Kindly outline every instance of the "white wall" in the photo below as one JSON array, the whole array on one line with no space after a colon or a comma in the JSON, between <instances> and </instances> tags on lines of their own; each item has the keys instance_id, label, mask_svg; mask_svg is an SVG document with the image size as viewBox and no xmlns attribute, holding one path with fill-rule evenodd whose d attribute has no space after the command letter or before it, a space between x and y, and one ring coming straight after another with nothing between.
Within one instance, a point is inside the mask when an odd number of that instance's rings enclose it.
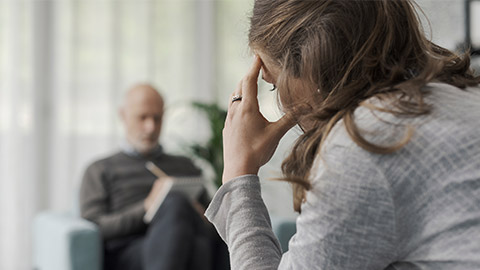
<instances>
[{"instance_id":1,"label":"white wall","mask_svg":"<svg viewBox=\"0 0 480 270\"><path fill-rule=\"evenodd\" d=\"M465 36L464 31L465 27L464 10L464 0L417 0L418 4L423 10L430 22L432 31L431 34L432 41L446 48L454 50L460 43L464 41ZM422 20L426 31L429 32L429 27L426 20Z\"/></svg>"}]
</instances>

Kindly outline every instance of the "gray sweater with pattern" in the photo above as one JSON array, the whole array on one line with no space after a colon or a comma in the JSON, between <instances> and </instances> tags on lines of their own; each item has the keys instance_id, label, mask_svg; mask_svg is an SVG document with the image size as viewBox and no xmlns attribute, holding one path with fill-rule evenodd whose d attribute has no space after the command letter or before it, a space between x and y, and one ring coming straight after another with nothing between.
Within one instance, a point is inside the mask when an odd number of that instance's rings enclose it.
<instances>
[{"instance_id":1,"label":"gray sweater with pattern","mask_svg":"<svg viewBox=\"0 0 480 270\"><path fill-rule=\"evenodd\" d=\"M148 157L137 155L130 155L123 152L119 152L109 157L96 161L88 167L84 175L80 191L80 205L82 217L92 221L98 225L104 240L118 239L127 236L144 233L148 226L142 221L145 213L143 202L149 193L156 178L153 174L146 169L145 165L146 161L152 161L167 174L171 176L199 176L201 172L188 158L170 155L160 152L153 156Z\"/></svg>"},{"instance_id":2,"label":"gray sweater with pattern","mask_svg":"<svg viewBox=\"0 0 480 270\"><path fill-rule=\"evenodd\" d=\"M480 89L474 88L463 91L448 85L435 83L427 85L431 93L426 101L434 106L431 115L414 118L397 118L387 113L373 112L362 106L355 111L355 120L369 141L379 144L389 145L401 139L407 124L415 129L411 142L394 154L382 155L370 153L357 146L348 135L342 122L337 123L322 149L322 158L315 161L311 174L312 189L308 193L297 221L297 232L289 242L289 251L283 254L271 228L269 216L261 197L259 180L257 176L247 175L233 179L222 186L215 196L206 213L228 245L230 250L232 269L369 269L430 269L435 270L480 269Z\"/></svg>"}]
</instances>

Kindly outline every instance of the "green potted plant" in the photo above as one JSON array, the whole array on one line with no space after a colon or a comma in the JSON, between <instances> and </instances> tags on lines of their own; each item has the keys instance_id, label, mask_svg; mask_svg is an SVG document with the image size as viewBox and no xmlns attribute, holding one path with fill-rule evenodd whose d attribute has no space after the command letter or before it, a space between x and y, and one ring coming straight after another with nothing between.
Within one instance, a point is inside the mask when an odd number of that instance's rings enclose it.
<instances>
[{"instance_id":1,"label":"green potted plant","mask_svg":"<svg viewBox=\"0 0 480 270\"><path fill-rule=\"evenodd\" d=\"M190 151L194 156L203 160L212 166L215 174L214 184L218 187L220 187L222 183L223 161L223 145L222 132L227 114L226 110L213 103L192 102L192 106L207 116L211 132L211 136L207 143L203 145L196 143L188 147Z\"/></svg>"}]
</instances>

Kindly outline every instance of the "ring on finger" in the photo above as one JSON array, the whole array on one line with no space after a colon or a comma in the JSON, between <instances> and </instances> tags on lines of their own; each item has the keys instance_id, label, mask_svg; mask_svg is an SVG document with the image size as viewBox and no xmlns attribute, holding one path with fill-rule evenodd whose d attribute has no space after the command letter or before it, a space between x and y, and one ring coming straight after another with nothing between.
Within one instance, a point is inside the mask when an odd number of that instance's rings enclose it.
<instances>
[{"instance_id":1,"label":"ring on finger","mask_svg":"<svg viewBox=\"0 0 480 270\"><path fill-rule=\"evenodd\" d=\"M237 101L241 101L242 99L242 95L234 95L231 100L232 104L233 103Z\"/></svg>"}]
</instances>

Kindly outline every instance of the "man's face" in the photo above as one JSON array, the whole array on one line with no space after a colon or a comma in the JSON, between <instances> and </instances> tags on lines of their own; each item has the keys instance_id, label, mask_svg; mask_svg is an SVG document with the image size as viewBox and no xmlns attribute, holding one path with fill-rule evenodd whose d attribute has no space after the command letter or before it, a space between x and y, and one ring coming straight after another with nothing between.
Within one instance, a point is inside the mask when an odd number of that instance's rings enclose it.
<instances>
[{"instance_id":1,"label":"man's face","mask_svg":"<svg viewBox=\"0 0 480 270\"><path fill-rule=\"evenodd\" d=\"M140 153L145 154L151 151L157 145L162 125L163 107L163 102L159 97L146 95L143 95L139 97L135 97L127 102L127 104L124 108L122 114L126 131L127 139L132 146Z\"/></svg>"}]
</instances>

